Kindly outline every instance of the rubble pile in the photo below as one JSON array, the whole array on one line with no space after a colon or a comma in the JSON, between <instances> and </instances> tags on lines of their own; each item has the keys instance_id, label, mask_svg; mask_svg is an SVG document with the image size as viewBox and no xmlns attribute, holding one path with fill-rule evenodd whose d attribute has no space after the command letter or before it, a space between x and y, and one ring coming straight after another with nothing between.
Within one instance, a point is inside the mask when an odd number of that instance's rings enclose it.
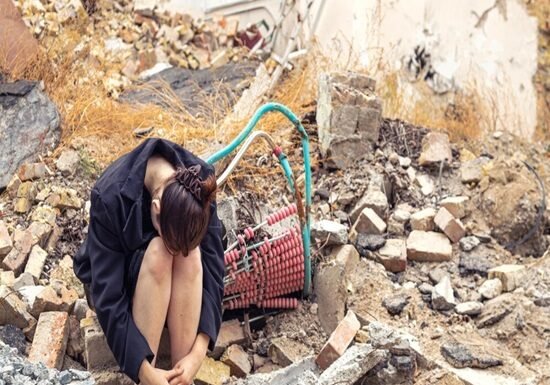
<instances>
[{"instance_id":1,"label":"rubble pile","mask_svg":"<svg viewBox=\"0 0 550 385\"><path fill-rule=\"evenodd\" d=\"M76 53L88 49L86 60L90 68L103 72L99 78L103 83L106 89L116 96L138 78L144 79L169 67L196 69L219 67L231 62L241 61L248 56L248 49L243 46L239 33L239 26L236 21L219 18L208 20L193 19L190 15L173 13L160 9L156 1L148 1L136 2L127 0L107 1L96 1L94 9L86 8L87 3L80 0L35 0L31 1L15 1L25 22L35 36L47 47L53 39L65 38L70 42L71 37L78 36L78 44L74 44ZM108 67L103 67L103 63L109 63Z\"/></svg>"}]
</instances>

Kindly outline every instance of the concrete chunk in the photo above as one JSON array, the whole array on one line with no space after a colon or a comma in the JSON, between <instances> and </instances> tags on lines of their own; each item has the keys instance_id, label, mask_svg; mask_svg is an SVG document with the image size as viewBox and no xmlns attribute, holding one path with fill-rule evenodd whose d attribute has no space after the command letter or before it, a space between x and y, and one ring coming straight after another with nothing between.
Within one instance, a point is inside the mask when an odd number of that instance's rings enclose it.
<instances>
[{"instance_id":1,"label":"concrete chunk","mask_svg":"<svg viewBox=\"0 0 550 385\"><path fill-rule=\"evenodd\" d=\"M460 220L456 218L445 208L441 207L434 219L435 224L448 236L451 241L455 243L465 236L466 232L464 226Z\"/></svg>"},{"instance_id":2,"label":"concrete chunk","mask_svg":"<svg viewBox=\"0 0 550 385\"><path fill-rule=\"evenodd\" d=\"M321 220L321 221L313 223L311 227L311 236L323 244L327 241L327 245L342 245L348 243L348 229L346 226L336 222L328 220Z\"/></svg>"},{"instance_id":3,"label":"concrete chunk","mask_svg":"<svg viewBox=\"0 0 550 385\"><path fill-rule=\"evenodd\" d=\"M316 384L321 385L348 384L356 384L369 371L386 359L386 355L384 350L375 350L370 344L356 344L349 349L332 365L321 374Z\"/></svg>"},{"instance_id":4,"label":"concrete chunk","mask_svg":"<svg viewBox=\"0 0 550 385\"><path fill-rule=\"evenodd\" d=\"M500 280L496 278L492 279L487 279L480 287L478 291L482 296L482 297L486 299L490 299L494 298L498 296L502 293L503 286Z\"/></svg>"},{"instance_id":5,"label":"concrete chunk","mask_svg":"<svg viewBox=\"0 0 550 385\"><path fill-rule=\"evenodd\" d=\"M488 271L488 279L498 278L501 282L503 291L507 292L512 291L521 286L522 280L526 271L525 266L521 265L512 265L503 265L493 268Z\"/></svg>"},{"instance_id":6,"label":"concrete chunk","mask_svg":"<svg viewBox=\"0 0 550 385\"><path fill-rule=\"evenodd\" d=\"M433 231L435 227L434 220L436 213L435 209L431 208L426 208L415 213L411 215L410 222L412 230L427 231Z\"/></svg>"},{"instance_id":7,"label":"concrete chunk","mask_svg":"<svg viewBox=\"0 0 550 385\"><path fill-rule=\"evenodd\" d=\"M411 232L407 240L407 257L409 260L425 262L436 262L447 261L452 258L452 248L451 244L446 236L440 233L433 232L415 231L417 230Z\"/></svg>"},{"instance_id":8,"label":"concrete chunk","mask_svg":"<svg viewBox=\"0 0 550 385\"><path fill-rule=\"evenodd\" d=\"M345 272L348 275L354 271L356 266L360 259L359 253L356 248L352 245L343 245L338 247L331 252L331 259L332 259L341 265L344 266Z\"/></svg>"},{"instance_id":9,"label":"concrete chunk","mask_svg":"<svg viewBox=\"0 0 550 385\"><path fill-rule=\"evenodd\" d=\"M455 308L456 302L454 296L453 290L450 279L448 275L445 275L441 280L434 288L432 294L432 305L434 309L439 310L449 310Z\"/></svg>"},{"instance_id":10,"label":"concrete chunk","mask_svg":"<svg viewBox=\"0 0 550 385\"><path fill-rule=\"evenodd\" d=\"M444 133L434 132L430 132L423 138L422 145L422 151L418 161L421 166L439 165L442 161L448 164L452 159L452 153L448 135Z\"/></svg>"},{"instance_id":11,"label":"concrete chunk","mask_svg":"<svg viewBox=\"0 0 550 385\"><path fill-rule=\"evenodd\" d=\"M80 328L84 343L84 352L83 357L88 371L112 367L119 367L107 343L106 338L96 317L92 318L85 318L80 321Z\"/></svg>"},{"instance_id":12,"label":"concrete chunk","mask_svg":"<svg viewBox=\"0 0 550 385\"><path fill-rule=\"evenodd\" d=\"M354 338L361 326L353 311L349 310L345 317L331 335L326 343L321 350L316 359L317 365L322 369L326 369L335 361L343 355L347 348Z\"/></svg>"},{"instance_id":13,"label":"concrete chunk","mask_svg":"<svg viewBox=\"0 0 550 385\"><path fill-rule=\"evenodd\" d=\"M29 361L37 363L40 362L44 363L47 367L61 370L69 336L69 323L68 314L64 312L45 312L40 315L29 355Z\"/></svg>"},{"instance_id":14,"label":"concrete chunk","mask_svg":"<svg viewBox=\"0 0 550 385\"><path fill-rule=\"evenodd\" d=\"M335 329L340 321L344 318L347 298L346 277L346 272L345 267L334 261L328 263L320 264L317 269L314 279L314 292L316 296L318 305L318 314L320 323L324 331L329 334Z\"/></svg>"}]
</instances>

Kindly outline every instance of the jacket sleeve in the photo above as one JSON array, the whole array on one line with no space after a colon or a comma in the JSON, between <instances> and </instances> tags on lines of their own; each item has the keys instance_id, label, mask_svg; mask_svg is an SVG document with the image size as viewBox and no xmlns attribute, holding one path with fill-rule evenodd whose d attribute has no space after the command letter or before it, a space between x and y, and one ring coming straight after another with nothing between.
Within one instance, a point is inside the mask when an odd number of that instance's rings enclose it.
<instances>
[{"instance_id":1,"label":"jacket sleeve","mask_svg":"<svg viewBox=\"0 0 550 385\"><path fill-rule=\"evenodd\" d=\"M201 313L199 323L198 332L202 332L209 336L209 342L208 349L213 351L221 324L222 316L223 281L225 269L224 264L224 252L222 242L222 230L221 223L217 215L216 206L215 202L211 204L211 215L209 225L205 236L200 245L203 271L203 279L202 302Z\"/></svg>"},{"instance_id":2,"label":"jacket sleeve","mask_svg":"<svg viewBox=\"0 0 550 385\"><path fill-rule=\"evenodd\" d=\"M137 327L132 317L129 298L126 292L124 284L125 279L125 257L117 233L108 211L100 197L96 192L92 191L90 218L87 246L87 253L90 260L92 276L91 283L91 292L99 322L106 336L108 344L122 371L128 375L134 382L139 383L138 375L140 366L145 358L151 363L154 356L146 340Z\"/></svg>"}]
</instances>

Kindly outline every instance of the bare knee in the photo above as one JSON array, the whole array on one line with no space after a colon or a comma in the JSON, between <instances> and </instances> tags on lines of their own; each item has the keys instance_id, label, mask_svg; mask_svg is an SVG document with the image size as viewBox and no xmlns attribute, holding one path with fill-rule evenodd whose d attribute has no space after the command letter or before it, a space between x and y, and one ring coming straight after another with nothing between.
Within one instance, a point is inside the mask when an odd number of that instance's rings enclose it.
<instances>
[{"instance_id":1,"label":"bare knee","mask_svg":"<svg viewBox=\"0 0 550 385\"><path fill-rule=\"evenodd\" d=\"M150 242L146 250L141 268L147 274L157 282L167 281L167 278L171 277L173 257L166 248L163 241L160 237L155 237Z\"/></svg>"},{"instance_id":2,"label":"bare knee","mask_svg":"<svg viewBox=\"0 0 550 385\"><path fill-rule=\"evenodd\" d=\"M174 274L178 276L178 278L182 277L190 280L195 279L202 278L202 263L201 258L200 249L196 248L185 257L181 255L174 256L173 265L174 263Z\"/></svg>"}]
</instances>

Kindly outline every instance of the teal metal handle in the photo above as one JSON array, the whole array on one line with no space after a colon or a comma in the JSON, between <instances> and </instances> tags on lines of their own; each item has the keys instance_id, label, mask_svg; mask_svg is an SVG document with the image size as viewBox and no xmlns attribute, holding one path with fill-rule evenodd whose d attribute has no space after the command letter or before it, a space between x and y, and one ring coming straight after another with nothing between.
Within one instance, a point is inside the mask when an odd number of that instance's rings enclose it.
<instances>
[{"instance_id":1,"label":"teal metal handle","mask_svg":"<svg viewBox=\"0 0 550 385\"><path fill-rule=\"evenodd\" d=\"M296 115L287 107L281 104L270 102L260 107L254 114L248 123L235 139L225 147L207 158L207 163L214 164L234 151L248 137L262 117L269 112L280 112L292 122L300 134L301 139L305 178L305 221L301 225L303 245L304 247L304 268L305 272L304 287L304 295L309 296L311 288L311 252L310 248L311 244L310 230L311 224L310 213L311 203L311 168L309 148L309 139L305 129ZM292 170L285 155L279 157L280 162L292 191L294 191L294 180L292 174Z\"/></svg>"}]
</instances>

